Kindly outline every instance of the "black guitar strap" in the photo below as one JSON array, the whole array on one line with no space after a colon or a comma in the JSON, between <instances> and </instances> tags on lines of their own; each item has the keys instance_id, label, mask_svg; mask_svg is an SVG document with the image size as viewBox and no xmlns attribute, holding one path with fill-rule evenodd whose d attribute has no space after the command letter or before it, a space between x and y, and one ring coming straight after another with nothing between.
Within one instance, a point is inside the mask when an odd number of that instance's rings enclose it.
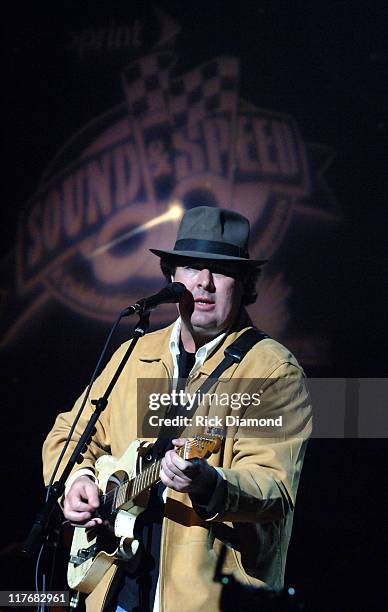
<instances>
[{"instance_id":1,"label":"black guitar strap","mask_svg":"<svg viewBox=\"0 0 388 612\"><path fill-rule=\"evenodd\" d=\"M196 396L197 400L189 410L184 407L184 413L188 418L192 418L198 407L200 397L208 392L217 381L226 369L235 363L240 363L245 356L251 349L256 344L269 336L259 329L251 328L246 331L224 350L224 358L213 371L197 391ZM168 427L163 424L159 432L156 442L154 443L152 451L153 459L161 458L169 448L172 448L171 441L173 437L179 437L185 428L175 429L173 433L171 427ZM178 415L182 407L174 405L169 410L168 415L172 418Z\"/></svg>"}]
</instances>

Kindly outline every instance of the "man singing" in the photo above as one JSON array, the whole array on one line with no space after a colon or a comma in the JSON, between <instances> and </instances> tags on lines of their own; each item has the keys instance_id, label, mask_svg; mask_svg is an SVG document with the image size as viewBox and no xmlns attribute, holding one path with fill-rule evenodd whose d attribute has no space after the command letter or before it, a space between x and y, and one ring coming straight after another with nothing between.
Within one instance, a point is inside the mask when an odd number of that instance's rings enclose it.
<instances>
[{"instance_id":1,"label":"man singing","mask_svg":"<svg viewBox=\"0 0 388 612\"><path fill-rule=\"evenodd\" d=\"M238 363L229 364L212 390L220 391L226 383L241 391L247 383L251 395L259 394L261 401L245 405L242 417L251 419L281 415L286 428L268 436L259 429L245 436L241 425L226 437L219 451L207 459L185 460L175 451L186 442L183 436L165 444L160 474L161 485L154 487L141 529L145 542L141 547L147 550L147 560L135 570L124 562L114 564L86 600L88 610L159 610L163 612L219 610L220 585L213 581L215 566L223 542L229 545L223 570L245 584L281 588L283 584L286 556L291 532L295 500L306 444L311 425L311 408L302 370L295 358L283 345L263 335ZM245 217L231 210L199 206L187 211L183 217L173 250L151 250L161 259L161 268L168 282L179 281L190 291L195 301L184 300L180 306L180 317L168 327L148 334L138 342L111 395L108 406L102 414L81 465L68 479L63 507L64 515L73 524L104 529L96 513L99 503L99 492L94 470L95 461L106 453L119 458L139 435L139 404L146 402L137 386L138 379L160 380L170 392L183 378L186 382L185 393L194 393L224 359L224 350L253 326L244 307L256 300L255 285L263 261L250 260L248 252L249 223ZM81 397L70 412L59 415L43 449L45 481L49 478L81 402ZM93 386L91 398L102 396L127 348L127 342L120 347ZM76 428L67 456L71 451L93 409L88 405Z\"/></svg>"}]
</instances>

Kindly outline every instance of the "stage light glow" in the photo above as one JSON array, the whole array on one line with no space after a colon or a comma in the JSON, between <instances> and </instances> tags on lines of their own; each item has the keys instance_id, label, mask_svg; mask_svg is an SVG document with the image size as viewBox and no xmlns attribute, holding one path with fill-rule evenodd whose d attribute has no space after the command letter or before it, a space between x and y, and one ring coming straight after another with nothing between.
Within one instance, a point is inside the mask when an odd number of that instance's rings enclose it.
<instances>
[{"instance_id":1,"label":"stage light glow","mask_svg":"<svg viewBox=\"0 0 388 612\"><path fill-rule=\"evenodd\" d=\"M100 246L92 251L87 257L91 259L106 252L113 247L129 239L138 234L146 231L163 223L180 221L184 213L184 208L178 200L173 200L170 204L168 210L160 216L150 220L143 224L105 244Z\"/></svg>"}]
</instances>

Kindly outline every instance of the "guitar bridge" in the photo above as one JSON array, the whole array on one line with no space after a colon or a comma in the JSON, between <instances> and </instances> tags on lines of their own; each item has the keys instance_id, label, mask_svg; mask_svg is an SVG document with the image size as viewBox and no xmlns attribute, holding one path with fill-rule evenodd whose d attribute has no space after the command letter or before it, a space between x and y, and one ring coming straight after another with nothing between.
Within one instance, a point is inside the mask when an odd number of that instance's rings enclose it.
<instances>
[{"instance_id":1,"label":"guitar bridge","mask_svg":"<svg viewBox=\"0 0 388 612\"><path fill-rule=\"evenodd\" d=\"M79 549L77 555L70 555L70 562L76 567L80 565L89 559L95 556L98 550L97 543L87 548Z\"/></svg>"}]
</instances>

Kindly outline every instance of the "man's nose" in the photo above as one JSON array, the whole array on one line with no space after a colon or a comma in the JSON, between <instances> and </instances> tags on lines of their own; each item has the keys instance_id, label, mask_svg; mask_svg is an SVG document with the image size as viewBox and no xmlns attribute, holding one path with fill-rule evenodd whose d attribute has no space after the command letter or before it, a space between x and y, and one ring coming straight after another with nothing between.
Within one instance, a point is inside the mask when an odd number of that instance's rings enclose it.
<instances>
[{"instance_id":1,"label":"man's nose","mask_svg":"<svg viewBox=\"0 0 388 612\"><path fill-rule=\"evenodd\" d=\"M202 287L208 290L214 289L214 285L212 273L209 269L204 268L199 271L197 282L198 286Z\"/></svg>"}]
</instances>

